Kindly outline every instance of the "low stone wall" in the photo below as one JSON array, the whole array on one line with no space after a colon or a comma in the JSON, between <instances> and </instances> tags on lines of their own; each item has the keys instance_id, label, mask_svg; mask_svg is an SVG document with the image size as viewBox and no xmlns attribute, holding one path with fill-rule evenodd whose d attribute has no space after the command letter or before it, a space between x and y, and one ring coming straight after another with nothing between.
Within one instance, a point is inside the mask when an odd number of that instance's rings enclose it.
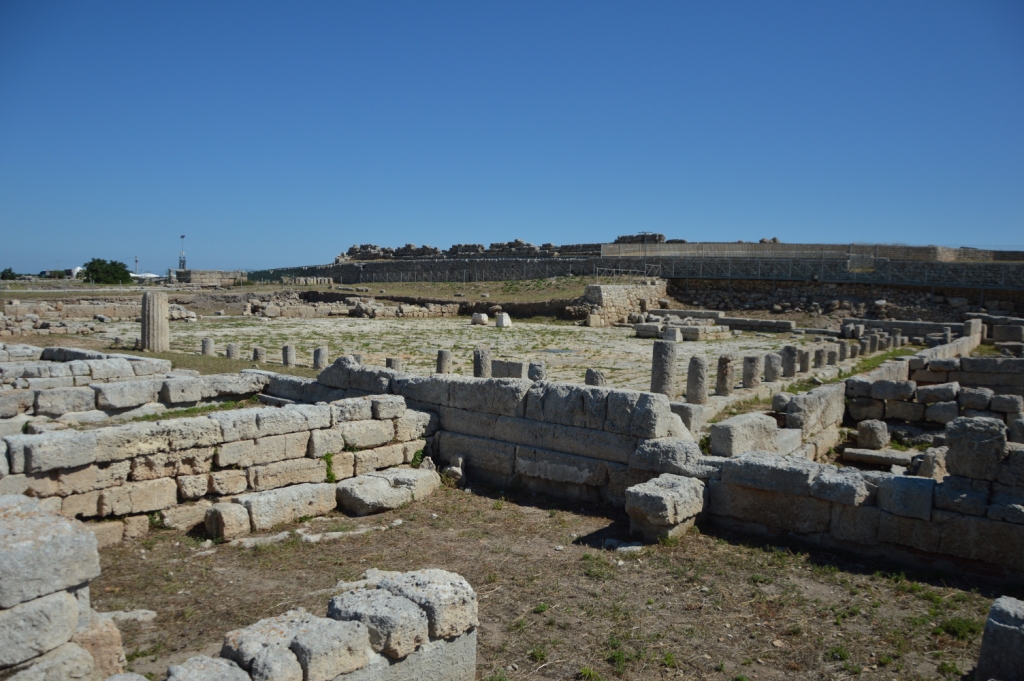
<instances>
[{"instance_id":1,"label":"low stone wall","mask_svg":"<svg viewBox=\"0 0 1024 681\"><path fill-rule=\"evenodd\" d=\"M659 308L659 299L665 299L668 281L656 278L648 283L631 285L588 285L583 296L584 303L591 305L591 313L600 317L607 324L626 323L630 314Z\"/></svg>"},{"instance_id":2,"label":"low stone wall","mask_svg":"<svg viewBox=\"0 0 1024 681\"><path fill-rule=\"evenodd\" d=\"M112 620L97 614L90 606L89 582L101 574L96 537L81 523L46 512L37 500L15 495L0 496L0 615L0 677L17 679L66 679L99 680L124 671L125 658L119 633Z\"/></svg>"}]
</instances>

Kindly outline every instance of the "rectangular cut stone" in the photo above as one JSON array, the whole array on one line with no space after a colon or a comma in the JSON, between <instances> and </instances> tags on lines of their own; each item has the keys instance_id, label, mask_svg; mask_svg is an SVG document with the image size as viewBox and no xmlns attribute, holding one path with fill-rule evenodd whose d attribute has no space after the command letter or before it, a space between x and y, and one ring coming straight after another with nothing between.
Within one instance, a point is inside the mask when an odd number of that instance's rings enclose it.
<instances>
[{"instance_id":1,"label":"rectangular cut stone","mask_svg":"<svg viewBox=\"0 0 1024 681\"><path fill-rule=\"evenodd\" d=\"M931 519L933 492L935 485L935 479L909 476L893 476L881 480L878 486L877 503L881 509L895 515L916 518L927 521Z\"/></svg>"},{"instance_id":2,"label":"rectangular cut stone","mask_svg":"<svg viewBox=\"0 0 1024 681\"><path fill-rule=\"evenodd\" d=\"M504 476L513 476L515 464L515 445L495 440L480 438L441 431L438 436L440 458L444 461L450 462L454 459L461 457L471 470L475 468L492 472Z\"/></svg>"},{"instance_id":3,"label":"rectangular cut stone","mask_svg":"<svg viewBox=\"0 0 1024 681\"><path fill-rule=\"evenodd\" d=\"M214 447L207 447L161 453L137 457L130 461L131 469L130 479L134 481L148 480L185 475L196 475L209 472L213 466L214 452Z\"/></svg>"},{"instance_id":4,"label":"rectangular cut stone","mask_svg":"<svg viewBox=\"0 0 1024 681\"><path fill-rule=\"evenodd\" d=\"M598 487L608 483L608 470L606 462L590 458L560 453L536 448L519 446L516 450L515 463L515 472L520 475L558 482L564 482Z\"/></svg>"},{"instance_id":5,"label":"rectangular cut stone","mask_svg":"<svg viewBox=\"0 0 1024 681\"><path fill-rule=\"evenodd\" d=\"M75 467L91 463L97 460L97 437L94 432L66 431L55 431L33 436L26 436L23 441L24 471L30 473L43 472L58 469Z\"/></svg>"},{"instance_id":6,"label":"rectangular cut stone","mask_svg":"<svg viewBox=\"0 0 1024 681\"><path fill-rule=\"evenodd\" d=\"M1024 525L995 521L989 519L952 513L937 510L934 514L935 523L941 534L937 552L1000 566L1019 571L1024 562Z\"/></svg>"},{"instance_id":7,"label":"rectangular cut stone","mask_svg":"<svg viewBox=\"0 0 1024 681\"><path fill-rule=\"evenodd\" d=\"M533 382L527 379L495 378L466 379L450 381L449 390L449 406L456 408L479 412L513 417L522 415L528 390L533 386Z\"/></svg>"},{"instance_id":8,"label":"rectangular cut stone","mask_svg":"<svg viewBox=\"0 0 1024 681\"><path fill-rule=\"evenodd\" d=\"M319 484L300 484L273 490L242 495L235 498L235 503L239 503L246 507L249 512L253 530L258 531L268 530L276 525L292 521L304 516L322 516L336 507L335 492L335 484L321 483Z\"/></svg>"},{"instance_id":9,"label":"rectangular cut stone","mask_svg":"<svg viewBox=\"0 0 1024 681\"><path fill-rule=\"evenodd\" d=\"M837 503L833 505L829 531L832 536L839 540L870 546L878 543L879 522L882 511L874 506L852 506Z\"/></svg>"},{"instance_id":10,"label":"rectangular cut stone","mask_svg":"<svg viewBox=\"0 0 1024 681\"><path fill-rule=\"evenodd\" d=\"M248 483L246 472L242 470L224 470L213 472L208 474L208 489L209 493L222 496L227 495L241 494L246 491Z\"/></svg>"},{"instance_id":11,"label":"rectangular cut stone","mask_svg":"<svg viewBox=\"0 0 1024 681\"><path fill-rule=\"evenodd\" d=\"M438 426L438 415L430 412L407 409L402 417L394 421L395 432L394 439L400 442L428 437L434 434Z\"/></svg>"},{"instance_id":12,"label":"rectangular cut stone","mask_svg":"<svg viewBox=\"0 0 1024 681\"><path fill-rule=\"evenodd\" d=\"M248 470L249 487L256 491L262 491L302 483L325 482L327 470L326 462L321 459L303 458L283 461L261 466L254 466Z\"/></svg>"},{"instance_id":13,"label":"rectangular cut stone","mask_svg":"<svg viewBox=\"0 0 1024 681\"><path fill-rule=\"evenodd\" d=\"M310 433L307 455L314 458L319 458L329 453L336 453L345 450L345 442L341 430L331 429L326 430L315 430Z\"/></svg>"},{"instance_id":14,"label":"rectangular cut stone","mask_svg":"<svg viewBox=\"0 0 1024 681\"><path fill-rule=\"evenodd\" d=\"M815 497L835 503L853 506L863 503L869 496L869 491L862 475L857 469L849 468L838 468L834 466L824 465L812 484L810 494Z\"/></svg>"},{"instance_id":15,"label":"rectangular cut stone","mask_svg":"<svg viewBox=\"0 0 1024 681\"><path fill-rule=\"evenodd\" d=\"M260 437L285 434L291 433L307 429L306 418L302 412L292 407L277 408L271 407L258 410L256 417L258 430Z\"/></svg>"},{"instance_id":16,"label":"rectangular cut stone","mask_svg":"<svg viewBox=\"0 0 1024 681\"><path fill-rule=\"evenodd\" d=\"M842 382L834 385L821 386L803 394L795 396L789 403L787 410L787 419L786 428L799 428L806 434L811 434L841 423L846 408L845 397L846 388Z\"/></svg>"},{"instance_id":17,"label":"rectangular cut stone","mask_svg":"<svg viewBox=\"0 0 1024 681\"><path fill-rule=\"evenodd\" d=\"M89 386L95 393L95 400L96 408L104 410L116 410L127 409L158 401L160 391L163 385L163 380L155 380L147 379L109 383L94 383Z\"/></svg>"},{"instance_id":18,"label":"rectangular cut stone","mask_svg":"<svg viewBox=\"0 0 1024 681\"><path fill-rule=\"evenodd\" d=\"M220 425L222 433L222 441L229 442L240 440L252 440L259 436L257 421L257 416L261 409L240 409L210 414L209 418L215 421Z\"/></svg>"},{"instance_id":19,"label":"rectangular cut stone","mask_svg":"<svg viewBox=\"0 0 1024 681\"><path fill-rule=\"evenodd\" d=\"M180 450L217 445L222 442L220 424L205 417L194 418L172 419L158 422L161 431L160 436L167 438L171 450Z\"/></svg>"},{"instance_id":20,"label":"rectangular cut stone","mask_svg":"<svg viewBox=\"0 0 1024 681\"><path fill-rule=\"evenodd\" d=\"M715 456L732 457L752 450L771 452L778 452L778 427L775 419L764 414L756 413L748 413L729 418L712 425L710 431L711 454Z\"/></svg>"},{"instance_id":21,"label":"rectangular cut stone","mask_svg":"<svg viewBox=\"0 0 1024 681\"><path fill-rule=\"evenodd\" d=\"M88 387L75 387L43 391L37 391L35 395L34 406L35 415L57 417L67 413L96 410L96 393Z\"/></svg>"},{"instance_id":22,"label":"rectangular cut stone","mask_svg":"<svg viewBox=\"0 0 1024 681\"><path fill-rule=\"evenodd\" d=\"M131 469L131 462L125 461L100 466L92 465L70 469L60 469L57 474L58 493L62 496L83 493L120 485L126 481Z\"/></svg>"},{"instance_id":23,"label":"rectangular cut stone","mask_svg":"<svg viewBox=\"0 0 1024 681\"><path fill-rule=\"evenodd\" d=\"M225 467L235 465L245 468L255 465L262 465L284 460L306 457L310 435L308 431L275 436L263 437L255 441L242 441L225 444L219 450L217 456L217 467Z\"/></svg>"},{"instance_id":24,"label":"rectangular cut stone","mask_svg":"<svg viewBox=\"0 0 1024 681\"><path fill-rule=\"evenodd\" d=\"M48 652L69 641L77 628L79 612L75 597L65 590L19 604L9 609L0 611L0 668L18 664Z\"/></svg>"},{"instance_id":25,"label":"rectangular cut stone","mask_svg":"<svg viewBox=\"0 0 1024 681\"><path fill-rule=\"evenodd\" d=\"M162 524L167 527L187 532L203 525L207 510L212 505L210 501L202 499L192 503L181 504L162 510L160 514ZM244 471L231 471L235 473L240 473L244 476Z\"/></svg>"},{"instance_id":26,"label":"rectangular cut stone","mask_svg":"<svg viewBox=\"0 0 1024 681\"><path fill-rule=\"evenodd\" d=\"M347 446L351 448L361 449L374 448L390 442L394 436L394 423L390 421L371 420L342 423L336 430L340 431Z\"/></svg>"},{"instance_id":27,"label":"rectangular cut stone","mask_svg":"<svg viewBox=\"0 0 1024 681\"><path fill-rule=\"evenodd\" d=\"M831 503L820 499L727 484L723 481L708 480L711 502L710 507L711 513L756 523L772 528L803 534L814 534L828 531L831 515Z\"/></svg>"},{"instance_id":28,"label":"rectangular cut stone","mask_svg":"<svg viewBox=\"0 0 1024 681\"><path fill-rule=\"evenodd\" d=\"M892 514L883 510L879 515L878 538L880 542L912 547L921 551L932 553L937 552L941 533L939 525L924 520Z\"/></svg>"},{"instance_id":29,"label":"rectangular cut stone","mask_svg":"<svg viewBox=\"0 0 1024 681\"><path fill-rule=\"evenodd\" d=\"M821 465L800 458L790 457L782 457L776 454L764 452L750 452L736 458L727 460L722 467L722 482L733 485L803 496L809 495L812 483L821 469Z\"/></svg>"},{"instance_id":30,"label":"rectangular cut stone","mask_svg":"<svg viewBox=\"0 0 1024 681\"><path fill-rule=\"evenodd\" d=\"M440 407L439 412L439 425L441 430L456 433L478 437L488 438L492 437L499 418L498 416L491 414L485 414L447 407Z\"/></svg>"},{"instance_id":31,"label":"rectangular cut stone","mask_svg":"<svg viewBox=\"0 0 1024 681\"><path fill-rule=\"evenodd\" d=\"M407 458L411 460L409 453L412 447L422 448L424 441L404 442L373 449L354 452L354 474L358 475L407 463Z\"/></svg>"},{"instance_id":32,"label":"rectangular cut stone","mask_svg":"<svg viewBox=\"0 0 1024 681\"><path fill-rule=\"evenodd\" d=\"M382 420L400 418L405 412L406 406L405 399L399 395L383 395L370 397L371 405L371 411L374 419Z\"/></svg>"},{"instance_id":33,"label":"rectangular cut stone","mask_svg":"<svg viewBox=\"0 0 1024 681\"><path fill-rule=\"evenodd\" d=\"M161 479L138 482L130 482L118 487L106 489L101 493L99 505L100 515L105 516L113 515L119 516L163 510L177 503L177 485L173 479L163 478Z\"/></svg>"},{"instance_id":34,"label":"rectangular cut stone","mask_svg":"<svg viewBox=\"0 0 1024 681\"><path fill-rule=\"evenodd\" d=\"M347 399L339 400L332 403L332 408L333 422L335 426L341 423L352 421L364 421L373 419L372 408L372 404L369 398L360 398Z\"/></svg>"},{"instance_id":35,"label":"rectangular cut stone","mask_svg":"<svg viewBox=\"0 0 1024 681\"><path fill-rule=\"evenodd\" d=\"M100 462L117 461L169 451L170 445L165 429L157 423L134 423L120 426L102 428L92 431L96 438L96 460Z\"/></svg>"},{"instance_id":36,"label":"rectangular cut stone","mask_svg":"<svg viewBox=\"0 0 1024 681\"><path fill-rule=\"evenodd\" d=\"M506 442L556 451L626 464L636 447L637 439L614 433L574 427L542 423L518 418L500 417L490 435L496 439Z\"/></svg>"}]
</instances>

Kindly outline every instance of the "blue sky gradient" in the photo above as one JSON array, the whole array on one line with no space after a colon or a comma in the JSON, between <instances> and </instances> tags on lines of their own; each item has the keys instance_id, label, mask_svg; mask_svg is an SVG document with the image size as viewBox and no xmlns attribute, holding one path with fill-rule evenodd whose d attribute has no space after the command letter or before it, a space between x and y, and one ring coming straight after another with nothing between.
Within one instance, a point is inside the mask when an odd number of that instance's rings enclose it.
<instances>
[{"instance_id":1,"label":"blue sky gradient","mask_svg":"<svg viewBox=\"0 0 1024 681\"><path fill-rule=\"evenodd\" d=\"M603 241L645 229L695 241L755 240L774 236L789 242L867 242L1022 247L1024 237L1024 2L534 2L442 3L17 2L0 0L0 266L31 272L99 257L119 259L159 273L176 264L179 236L185 234L190 267L254 269L329 262L353 243L448 245L512 240L563 243Z\"/></svg>"}]
</instances>

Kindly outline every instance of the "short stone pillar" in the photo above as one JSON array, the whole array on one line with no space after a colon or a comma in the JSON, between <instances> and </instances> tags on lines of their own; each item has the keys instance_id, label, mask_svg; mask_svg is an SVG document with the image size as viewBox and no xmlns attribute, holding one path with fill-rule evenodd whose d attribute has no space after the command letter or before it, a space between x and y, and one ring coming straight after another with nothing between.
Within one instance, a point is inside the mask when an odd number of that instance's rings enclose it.
<instances>
[{"instance_id":1,"label":"short stone pillar","mask_svg":"<svg viewBox=\"0 0 1024 681\"><path fill-rule=\"evenodd\" d=\"M690 359L688 370L686 401L695 404L705 404L708 399L708 388L707 384L708 374L707 362L704 357L695 356Z\"/></svg>"},{"instance_id":2,"label":"short stone pillar","mask_svg":"<svg viewBox=\"0 0 1024 681\"><path fill-rule=\"evenodd\" d=\"M1008 596L1002 596L994 601L990 609L984 630L978 661L973 678L978 680L999 679L1011 680L1024 678L1024 609L1024 602Z\"/></svg>"},{"instance_id":3,"label":"short stone pillar","mask_svg":"<svg viewBox=\"0 0 1024 681\"><path fill-rule=\"evenodd\" d=\"M230 359L240 359L240 345L237 343L228 343L226 346L226 357Z\"/></svg>"},{"instance_id":4,"label":"short stone pillar","mask_svg":"<svg viewBox=\"0 0 1024 681\"><path fill-rule=\"evenodd\" d=\"M826 363L831 366L832 365L836 365L838 362L838 351L834 346L826 352Z\"/></svg>"},{"instance_id":5,"label":"short stone pillar","mask_svg":"<svg viewBox=\"0 0 1024 681\"><path fill-rule=\"evenodd\" d=\"M256 363L265 362L266 358L266 352L264 347L253 347L252 360Z\"/></svg>"},{"instance_id":6,"label":"short stone pillar","mask_svg":"<svg viewBox=\"0 0 1024 681\"><path fill-rule=\"evenodd\" d=\"M474 348L473 355L474 377L483 378L491 378L491 352L489 348L485 347Z\"/></svg>"},{"instance_id":7,"label":"short stone pillar","mask_svg":"<svg viewBox=\"0 0 1024 681\"><path fill-rule=\"evenodd\" d=\"M879 338L876 334L872 334L867 337L869 349L869 352L874 353L878 351L878 346Z\"/></svg>"},{"instance_id":8,"label":"short stone pillar","mask_svg":"<svg viewBox=\"0 0 1024 681\"><path fill-rule=\"evenodd\" d=\"M798 366L798 347L791 345L783 346L782 353L782 376L788 378L795 377Z\"/></svg>"},{"instance_id":9,"label":"short stone pillar","mask_svg":"<svg viewBox=\"0 0 1024 681\"><path fill-rule=\"evenodd\" d=\"M546 379L546 367L543 361L539 361L537 362L529 362L527 369L527 378L534 381L542 381Z\"/></svg>"},{"instance_id":10,"label":"short stone pillar","mask_svg":"<svg viewBox=\"0 0 1024 681\"><path fill-rule=\"evenodd\" d=\"M671 341L657 340L654 343L652 358L651 392L663 394L673 399L675 390L675 377L676 343Z\"/></svg>"},{"instance_id":11,"label":"short stone pillar","mask_svg":"<svg viewBox=\"0 0 1024 681\"><path fill-rule=\"evenodd\" d=\"M166 292L145 292L142 299L142 349L154 352L166 352L170 351L169 332L169 311Z\"/></svg>"},{"instance_id":12,"label":"short stone pillar","mask_svg":"<svg viewBox=\"0 0 1024 681\"><path fill-rule=\"evenodd\" d=\"M744 388L756 388L760 386L762 382L763 366L763 358L759 355L750 355L743 358L743 379L742 383Z\"/></svg>"},{"instance_id":13,"label":"short stone pillar","mask_svg":"<svg viewBox=\"0 0 1024 681\"><path fill-rule=\"evenodd\" d=\"M315 348L313 352L313 368L316 370L323 370L327 368L329 364L329 350L328 346L320 346L322 347Z\"/></svg>"},{"instance_id":14,"label":"short stone pillar","mask_svg":"<svg viewBox=\"0 0 1024 681\"><path fill-rule=\"evenodd\" d=\"M500 312L496 314L496 326L499 328L508 328L512 326L512 322L510 317L506 312Z\"/></svg>"},{"instance_id":15,"label":"short stone pillar","mask_svg":"<svg viewBox=\"0 0 1024 681\"><path fill-rule=\"evenodd\" d=\"M385 363L386 367L393 370L397 372L402 372L402 362L401 358L395 357L385 358Z\"/></svg>"},{"instance_id":16,"label":"short stone pillar","mask_svg":"<svg viewBox=\"0 0 1024 681\"><path fill-rule=\"evenodd\" d=\"M812 364L814 368L820 368L825 365L826 357L826 352L824 348L818 347L813 350L813 355Z\"/></svg>"},{"instance_id":17,"label":"short stone pillar","mask_svg":"<svg viewBox=\"0 0 1024 681\"><path fill-rule=\"evenodd\" d=\"M731 395L736 382L735 377L735 366L733 362L734 358L731 354L723 354L719 357L717 365L716 388L716 395L723 396Z\"/></svg>"},{"instance_id":18,"label":"short stone pillar","mask_svg":"<svg viewBox=\"0 0 1024 681\"><path fill-rule=\"evenodd\" d=\"M451 350L438 350L436 364L436 369L435 373L440 374L450 374L452 371L452 364L453 358Z\"/></svg>"},{"instance_id":19,"label":"short stone pillar","mask_svg":"<svg viewBox=\"0 0 1024 681\"><path fill-rule=\"evenodd\" d=\"M943 337L943 344L947 344L952 342L952 333L950 327L943 327L942 331Z\"/></svg>"},{"instance_id":20,"label":"short stone pillar","mask_svg":"<svg viewBox=\"0 0 1024 681\"><path fill-rule=\"evenodd\" d=\"M841 337L849 339L854 337L855 331L855 325L852 323L847 323L842 325L841 332Z\"/></svg>"},{"instance_id":21,"label":"short stone pillar","mask_svg":"<svg viewBox=\"0 0 1024 681\"><path fill-rule=\"evenodd\" d=\"M587 368L585 376L585 384L591 386L597 386L602 387L607 385L607 381L606 376L603 371L597 369Z\"/></svg>"},{"instance_id":22,"label":"short stone pillar","mask_svg":"<svg viewBox=\"0 0 1024 681\"><path fill-rule=\"evenodd\" d=\"M776 353L767 353L764 358L764 381L767 383L773 383L779 381L782 376L782 358L780 354Z\"/></svg>"},{"instance_id":23,"label":"short stone pillar","mask_svg":"<svg viewBox=\"0 0 1024 681\"><path fill-rule=\"evenodd\" d=\"M849 352L850 344L844 340L837 343L838 361L843 362L849 357Z\"/></svg>"},{"instance_id":24,"label":"short stone pillar","mask_svg":"<svg viewBox=\"0 0 1024 681\"><path fill-rule=\"evenodd\" d=\"M862 347L860 343L855 344L851 344L849 347L849 357L852 359L857 358L861 353Z\"/></svg>"},{"instance_id":25,"label":"short stone pillar","mask_svg":"<svg viewBox=\"0 0 1024 681\"><path fill-rule=\"evenodd\" d=\"M811 354L809 350L803 350L798 350L799 371L805 373L811 370Z\"/></svg>"},{"instance_id":26,"label":"short stone pillar","mask_svg":"<svg viewBox=\"0 0 1024 681\"><path fill-rule=\"evenodd\" d=\"M210 338L203 338L201 341L201 354L204 356L215 356L216 353L214 340Z\"/></svg>"},{"instance_id":27,"label":"short stone pillar","mask_svg":"<svg viewBox=\"0 0 1024 681\"><path fill-rule=\"evenodd\" d=\"M288 367L295 366L297 362L296 355L296 348L291 345L286 345L282 347L282 365Z\"/></svg>"}]
</instances>

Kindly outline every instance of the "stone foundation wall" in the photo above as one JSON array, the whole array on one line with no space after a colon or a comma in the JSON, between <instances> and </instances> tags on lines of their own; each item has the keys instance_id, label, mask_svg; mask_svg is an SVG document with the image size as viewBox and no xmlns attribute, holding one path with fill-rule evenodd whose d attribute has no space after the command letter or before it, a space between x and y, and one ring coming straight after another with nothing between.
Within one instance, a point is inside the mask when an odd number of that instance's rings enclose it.
<instances>
[{"instance_id":1,"label":"stone foundation wall","mask_svg":"<svg viewBox=\"0 0 1024 681\"><path fill-rule=\"evenodd\" d=\"M583 296L584 301L591 306L591 313L598 315L608 324L627 322L630 314L659 308L659 299L665 299L667 283L665 280L652 280L648 283L632 285L588 285Z\"/></svg>"}]
</instances>

